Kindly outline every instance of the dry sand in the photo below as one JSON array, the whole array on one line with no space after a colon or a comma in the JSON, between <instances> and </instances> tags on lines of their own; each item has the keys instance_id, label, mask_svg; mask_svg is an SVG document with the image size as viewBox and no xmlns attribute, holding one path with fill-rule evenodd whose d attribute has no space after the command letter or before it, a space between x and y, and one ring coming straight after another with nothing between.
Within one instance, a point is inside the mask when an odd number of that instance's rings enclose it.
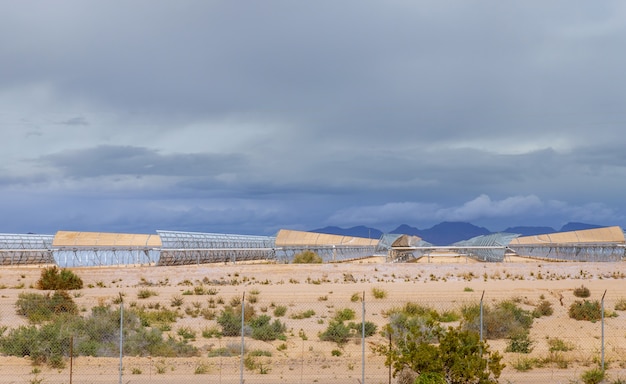
<instances>
[{"instance_id":1,"label":"dry sand","mask_svg":"<svg viewBox=\"0 0 626 384\"><path fill-rule=\"evenodd\" d=\"M596 366L601 350L601 324L569 319L567 311L574 299L573 289L583 285L591 290L591 299L600 299L605 292L605 308L619 316L607 318L605 324L605 354L611 379L626 378L626 313L613 310L615 303L626 298L626 263L549 263L517 259L502 263L478 263L462 258L446 258L407 264L385 264L377 261L316 265L256 264L239 265L225 264L170 267L139 266L127 267L74 268L86 285L74 300L87 314L93 305L110 304L122 293L127 304L153 306L157 303L168 308L174 296L184 298L181 314L195 303L205 308L210 298L222 298L226 305L235 297L256 296L255 308L258 314L265 311L272 316L273 306L284 305L288 307L287 315L281 318L288 326L287 341L262 342L246 339L246 349L271 351L272 356L256 359L264 363L264 369L244 370L245 383L356 383L361 379L362 371L360 339L339 348L335 343L319 341L318 333L325 329L334 312L343 308L352 308L357 314L357 322L361 322L362 303L350 300L354 294L365 294L366 319L382 326L387 322L383 311L411 301L431 306L438 310L458 310L464 304L478 302L484 291L485 303L490 304L512 298L530 310L543 298L552 302L554 315L536 319L531 330L535 348L529 356L505 352L507 340L488 341L492 348L503 352L507 366L500 379L501 383L571 382L579 379L581 373ZM173 336L180 327L187 326L198 332L194 343L203 353L196 358L124 357L123 383L166 383L173 382L206 383L240 383L239 357L208 357L211 350L239 344L240 338L202 338L202 330L216 325L216 321L185 315L171 328ZM15 313L14 305L20 292L29 291L39 277L42 267L5 267L0 272L0 325L11 327L28 323ZM29 358L0 357L0 383L69 383L70 367L61 370L31 366ZM75 383L117 383L119 358L79 357L72 362L72 376ZM554 364L524 372L512 368L523 358L542 358L548 355L547 339L557 337L575 345L575 350L564 354L569 363L567 369L558 368ZM388 371L383 359L372 352L371 347L387 341L377 335L366 339L365 377L367 383L388 383ZM200 285L217 289L217 295L182 295L185 291ZM291 319L291 315L311 309L316 313L309 319ZM137 295L141 289L153 289L159 295L140 300ZM373 287L386 291L386 299L375 299L372 293ZM207 367L207 373L196 374L198 367ZM332 350L340 351L342 356L333 356ZM306 340L299 336L302 331L306 336Z\"/></svg>"}]
</instances>

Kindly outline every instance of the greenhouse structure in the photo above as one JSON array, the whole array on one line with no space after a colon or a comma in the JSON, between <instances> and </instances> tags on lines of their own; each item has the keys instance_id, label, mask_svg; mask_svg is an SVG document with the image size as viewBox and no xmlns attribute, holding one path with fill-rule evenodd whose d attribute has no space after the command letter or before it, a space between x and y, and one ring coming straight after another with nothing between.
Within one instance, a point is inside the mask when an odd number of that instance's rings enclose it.
<instances>
[{"instance_id":1,"label":"greenhouse structure","mask_svg":"<svg viewBox=\"0 0 626 384\"><path fill-rule=\"evenodd\" d=\"M498 233L477 237L445 246L435 246L418 237L404 234L384 234L380 239L374 239L281 229L275 236L266 236L189 232L159 230L154 234L138 234L59 231L54 235L22 234L0 234L0 265L54 264L60 267L72 267L144 265L162 266L216 263L267 262L290 263L295 255L304 251L311 251L321 256L324 263L344 262L377 256L388 262L428 262L437 257L462 257L483 262L506 262L508 256L560 261L619 261L625 258L626 241L623 230L619 227L605 227L594 229L529 236L520 236L516 234Z\"/></svg>"}]
</instances>

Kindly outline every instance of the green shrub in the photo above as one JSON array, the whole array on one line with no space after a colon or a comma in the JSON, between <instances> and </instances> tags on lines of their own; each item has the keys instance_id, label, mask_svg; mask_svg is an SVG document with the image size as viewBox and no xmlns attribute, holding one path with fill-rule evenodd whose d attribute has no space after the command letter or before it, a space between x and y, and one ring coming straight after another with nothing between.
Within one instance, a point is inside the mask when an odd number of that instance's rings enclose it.
<instances>
[{"instance_id":1,"label":"green shrub","mask_svg":"<svg viewBox=\"0 0 626 384\"><path fill-rule=\"evenodd\" d=\"M566 351L570 351L574 349L574 345L563 340L558 338L554 338L552 339L548 339L548 344L550 353L551 352Z\"/></svg>"},{"instance_id":2,"label":"green shrub","mask_svg":"<svg viewBox=\"0 0 626 384\"><path fill-rule=\"evenodd\" d=\"M177 321L180 316L178 312L166 308L162 308L157 310L148 310L143 307L135 309L135 312L141 321L144 326L149 326L158 327L171 324Z\"/></svg>"},{"instance_id":3,"label":"green shrub","mask_svg":"<svg viewBox=\"0 0 626 384\"><path fill-rule=\"evenodd\" d=\"M315 311L311 309L310 309L308 310L307 310L297 313L291 315L290 318L295 319L302 319L309 318L315 315Z\"/></svg>"},{"instance_id":4,"label":"green shrub","mask_svg":"<svg viewBox=\"0 0 626 384\"><path fill-rule=\"evenodd\" d=\"M377 325L372 322L368 321L365 322L364 337L369 337L375 335L377 331ZM363 323L352 323L352 322L347 326L351 329L355 331L355 337L361 337L361 336L363 332Z\"/></svg>"},{"instance_id":5,"label":"green shrub","mask_svg":"<svg viewBox=\"0 0 626 384\"><path fill-rule=\"evenodd\" d=\"M278 339L285 339L284 333L287 327L276 318L272 323L270 316L266 315L261 315L254 318L248 323L251 329L251 336L253 339L265 341L272 341Z\"/></svg>"},{"instance_id":6,"label":"green shrub","mask_svg":"<svg viewBox=\"0 0 626 384\"><path fill-rule=\"evenodd\" d=\"M70 334L67 329L62 326L63 322L58 321L49 323L43 325L39 328L33 325L29 326L21 326L15 329L11 329L7 335L0 338L0 348L4 354L18 357L29 356L34 365L47 364L54 368L63 368L65 365L63 357L69 354Z\"/></svg>"},{"instance_id":7,"label":"green shrub","mask_svg":"<svg viewBox=\"0 0 626 384\"><path fill-rule=\"evenodd\" d=\"M626 298L620 298L615 304L614 309L617 310L622 311L626 311Z\"/></svg>"},{"instance_id":8,"label":"green shrub","mask_svg":"<svg viewBox=\"0 0 626 384\"><path fill-rule=\"evenodd\" d=\"M43 290L74 290L83 288L83 283L82 279L69 270L65 269L60 270L55 266L44 268L41 273L40 279L36 283L36 288Z\"/></svg>"},{"instance_id":9,"label":"green shrub","mask_svg":"<svg viewBox=\"0 0 626 384\"><path fill-rule=\"evenodd\" d=\"M54 316L64 314L74 315L78 314L78 310L77 306L69 294L65 291L56 291L52 296L48 293L44 294L32 293L24 292L19 294L16 302L17 314L25 316L33 323L39 323L51 320Z\"/></svg>"},{"instance_id":10,"label":"green shrub","mask_svg":"<svg viewBox=\"0 0 626 384\"><path fill-rule=\"evenodd\" d=\"M590 297L590 290L586 287L583 285L580 286L582 287L578 287L573 290L574 297L575 296L581 298L585 298Z\"/></svg>"},{"instance_id":11,"label":"green shrub","mask_svg":"<svg viewBox=\"0 0 626 384\"><path fill-rule=\"evenodd\" d=\"M201 363L197 365L194 370L194 374L205 374L209 373L210 369L210 367L206 364Z\"/></svg>"},{"instance_id":12,"label":"green shrub","mask_svg":"<svg viewBox=\"0 0 626 384\"><path fill-rule=\"evenodd\" d=\"M173 307L180 307L183 305L184 301L183 297L178 295L174 296L173 296L170 301L170 305Z\"/></svg>"},{"instance_id":13,"label":"green shrub","mask_svg":"<svg viewBox=\"0 0 626 384\"><path fill-rule=\"evenodd\" d=\"M445 323L458 321L460 319L460 315L458 312L454 311L443 311L438 318L439 321Z\"/></svg>"},{"instance_id":14,"label":"green shrub","mask_svg":"<svg viewBox=\"0 0 626 384\"><path fill-rule=\"evenodd\" d=\"M438 322L439 314L430 308L413 303L407 303L404 307L398 308L393 308L384 314L389 317L390 321L388 325L382 330L385 337L390 336L394 338L404 338L408 337L414 327L422 330L420 337L424 337L426 342L436 341L436 331L439 327Z\"/></svg>"},{"instance_id":15,"label":"green shrub","mask_svg":"<svg viewBox=\"0 0 626 384\"><path fill-rule=\"evenodd\" d=\"M241 336L241 316L236 314L232 307L226 307L221 313L217 319L217 323L222 327L222 335L227 336Z\"/></svg>"},{"instance_id":16,"label":"green shrub","mask_svg":"<svg viewBox=\"0 0 626 384\"><path fill-rule=\"evenodd\" d=\"M273 312L274 316L279 317L281 317L285 315L287 311L287 307L282 305L279 305L278 307L277 305Z\"/></svg>"},{"instance_id":17,"label":"green shrub","mask_svg":"<svg viewBox=\"0 0 626 384\"><path fill-rule=\"evenodd\" d=\"M414 384L447 384L447 383L444 377L441 373L433 372L425 372L416 377Z\"/></svg>"},{"instance_id":18,"label":"green shrub","mask_svg":"<svg viewBox=\"0 0 626 384\"><path fill-rule=\"evenodd\" d=\"M326 330L319 335L321 341L331 341L341 345L346 343L350 336L350 330L343 322L334 320L330 322Z\"/></svg>"},{"instance_id":19,"label":"green shrub","mask_svg":"<svg viewBox=\"0 0 626 384\"><path fill-rule=\"evenodd\" d=\"M596 368L583 372L581 376L581 380L586 384L596 384L600 383L604 380L605 376L605 372L601 369L599 368Z\"/></svg>"},{"instance_id":20,"label":"green shrub","mask_svg":"<svg viewBox=\"0 0 626 384\"><path fill-rule=\"evenodd\" d=\"M386 365L392 366L395 374L406 372L417 374L416 383L445 383L442 378L454 378L453 383L496 383L504 367L500 362L503 357L497 352L490 352L488 344L480 340L478 333L460 328L449 328L445 330L435 324L428 334L423 333L424 329L419 327L412 327L403 335L394 335L395 330L388 324L386 328L397 342L390 345L381 344L374 350L387 358ZM435 336L435 341L429 341L433 329Z\"/></svg>"},{"instance_id":21,"label":"green shrub","mask_svg":"<svg viewBox=\"0 0 626 384\"><path fill-rule=\"evenodd\" d=\"M546 300L542 300L539 304L532 312L533 317L538 318L539 318L543 316L549 316L553 314L553 310L552 305L549 301Z\"/></svg>"},{"instance_id":22,"label":"green shrub","mask_svg":"<svg viewBox=\"0 0 626 384\"><path fill-rule=\"evenodd\" d=\"M517 359L512 365L512 367L516 370L521 372L525 372L533 369L534 366L537 365L537 359L533 358L522 357Z\"/></svg>"},{"instance_id":23,"label":"green shrub","mask_svg":"<svg viewBox=\"0 0 626 384\"><path fill-rule=\"evenodd\" d=\"M524 310L512 301L502 301L494 306L493 308L487 305L483 306L483 334L485 338L490 339L509 338L514 335L529 329L532 325L533 317L529 311ZM480 308L479 304L467 306L462 309L463 321L463 328L469 330L480 332Z\"/></svg>"},{"instance_id":24,"label":"green shrub","mask_svg":"<svg viewBox=\"0 0 626 384\"><path fill-rule=\"evenodd\" d=\"M372 287L372 294L375 299L383 299L387 297L387 292L383 289L374 287L373 289Z\"/></svg>"},{"instance_id":25,"label":"green shrub","mask_svg":"<svg viewBox=\"0 0 626 384\"><path fill-rule=\"evenodd\" d=\"M601 306L598 300L591 301L587 300L580 301L578 300L572 303L569 309L569 317L578 320L596 321L601 319Z\"/></svg>"},{"instance_id":26,"label":"green shrub","mask_svg":"<svg viewBox=\"0 0 626 384\"><path fill-rule=\"evenodd\" d=\"M219 337L221 334L218 328L214 326L210 326L212 327L205 327L202 331L202 337L207 338Z\"/></svg>"},{"instance_id":27,"label":"green shrub","mask_svg":"<svg viewBox=\"0 0 626 384\"><path fill-rule=\"evenodd\" d=\"M194 340L196 336L196 332L192 330L189 326L186 326L182 327L177 330L177 334L186 340Z\"/></svg>"},{"instance_id":28,"label":"green shrub","mask_svg":"<svg viewBox=\"0 0 626 384\"><path fill-rule=\"evenodd\" d=\"M44 363L54 368L62 368L65 364L65 360L69 355L70 336L74 337L75 348L74 353L79 355L100 356L114 356L118 354L120 311L101 306L93 307L90 317L84 317L65 314L53 317L51 321L40 326L22 326L11 330L7 333L0 336L0 352L7 355L23 357L28 355L35 365ZM133 309L124 312L124 330L125 336L124 353L135 356L157 356L172 357L179 356L184 357L197 355L199 350L183 341L178 341L172 338L164 340L161 331L155 328L147 328Z\"/></svg>"},{"instance_id":29,"label":"green shrub","mask_svg":"<svg viewBox=\"0 0 626 384\"><path fill-rule=\"evenodd\" d=\"M530 339L528 331L521 331L521 332L514 334L510 337L509 342L507 346L505 351L508 352L523 353L527 354L531 352L533 348L532 347L533 341Z\"/></svg>"},{"instance_id":30,"label":"green shrub","mask_svg":"<svg viewBox=\"0 0 626 384\"><path fill-rule=\"evenodd\" d=\"M407 302L403 307L395 308L391 309L385 313L388 317L389 316L400 313L406 316L411 317L418 317L426 319L430 319L438 321L441 318L437 311L429 307L418 304L411 302Z\"/></svg>"},{"instance_id":31,"label":"green shrub","mask_svg":"<svg viewBox=\"0 0 626 384\"><path fill-rule=\"evenodd\" d=\"M148 289L142 289L138 292L137 297L140 299L145 299L154 296L158 296L158 292Z\"/></svg>"},{"instance_id":32,"label":"green shrub","mask_svg":"<svg viewBox=\"0 0 626 384\"><path fill-rule=\"evenodd\" d=\"M338 310L335 315L334 318L335 320L340 322L349 320L353 320L355 317L355 311L349 308L343 308L345 309Z\"/></svg>"},{"instance_id":33,"label":"green shrub","mask_svg":"<svg viewBox=\"0 0 626 384\"><path fill-rule=\"evenodd\" d=\"M312 251L307 250L302 252L295 255L294 254L293 263L296 264L315 264L322 263L323 259L316 253Z\"/></svg>"}]
</instances>

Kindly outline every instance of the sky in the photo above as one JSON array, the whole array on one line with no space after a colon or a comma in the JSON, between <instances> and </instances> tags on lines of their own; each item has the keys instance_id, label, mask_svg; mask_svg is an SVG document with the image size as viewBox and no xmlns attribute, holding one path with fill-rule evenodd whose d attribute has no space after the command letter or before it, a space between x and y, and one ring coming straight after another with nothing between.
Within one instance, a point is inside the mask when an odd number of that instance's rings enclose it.
<instances>
[{"instance_id":1,"label":"sky","mask_svg":"<svg viewBox=\"0 0 626 384\"><path fill-rule=\"evenodd\" d=\"M330 225L344 227L365 225L389 232L402 223L425 229L443 221L465 221L497 231L513 226L561 226L569 221L626 226L626 156L624 135L626 123L626 1L549 1L345 0L294 1L192 0L4 1L0 2L0 233L54 233L59 230L152 233L157 229L187 231L271 235L280 229L309 230Z\"/></svg>"}]
</instances>

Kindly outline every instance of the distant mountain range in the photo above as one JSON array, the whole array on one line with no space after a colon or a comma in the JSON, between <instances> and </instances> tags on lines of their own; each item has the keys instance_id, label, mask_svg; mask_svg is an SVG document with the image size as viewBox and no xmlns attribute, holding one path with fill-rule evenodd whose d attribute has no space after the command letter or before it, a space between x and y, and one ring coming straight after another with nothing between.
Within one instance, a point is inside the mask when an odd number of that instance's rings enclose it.
<instances>
[{"instance_id":1,"label":"distant mountain range","mask_svg":"<svg viewBox=\"0 0 626 384\"><path fill-rule=\"evenodd\" d=\"M494 233L483 227L464 222L443 222L426 229L420 229L403 224L388 233L412 235L417 236L430 243L436 245L449 245L458 241L465 240L478 236ZM565 224L559 231L551 227L533 226L526 226L510 227L498 232L515 233L524 236L589 229L605 227L602 225L598 225L573 222ZM334 226L330 226L322 228L311 230L311 232L368 238L380 238L383 233L381 230L364 226L357 226L349 228L342 228Z\"/></svg>"}]
</instances>

